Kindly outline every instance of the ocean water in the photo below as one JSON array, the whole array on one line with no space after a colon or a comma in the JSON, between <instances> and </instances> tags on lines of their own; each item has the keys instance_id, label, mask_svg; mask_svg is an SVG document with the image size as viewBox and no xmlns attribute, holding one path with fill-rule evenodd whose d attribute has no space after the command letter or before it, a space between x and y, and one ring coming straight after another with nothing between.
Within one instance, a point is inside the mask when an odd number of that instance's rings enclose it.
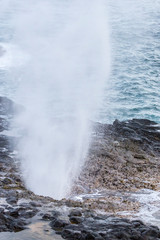
<instances>
[{"instance_id":1,"label":"ocean water","mask_svg":"<svg viewBox=\"0 0 160 240\"><path fill-rule=\"evenodd\" d=\"M134 118L146 118L160 123L160 27L160 0L144 0L140 1L136 0L124 0L114 1L110 0L109 4L111 34L112 56L112 72L110 78L110 85L106 86L103 105L101 109L100 119L105 122L106 121L112 122L115 119L124 120Z\"/></svg>"},{"instance_id":2,"label":"ocean water","mask_svg":"<svg viewBox=\"0 0 160 240\"><path fill-rule=\"evenodd\" d=\"M120 0L116 1L110 0L108 2L111 50L112 60L112 69L110 75L110 82L106 81L106 85L104 91L103 101L99 110L98 120L102 122L111 122L117 119L122 120L134 118L147 118L160 123L160 16L160 0ZM0 48L0 94L15 99L16 90L19 83L19 75L17 78L12 76L13 69L16 64L21 64L25 58L24 54L13 46L9 44L13 34L13 31L8 20L12 14L16 10L13 5L12 11L1 11L5 9L5 1L0 1L0 4L3 5L0 11L0 45L5 51L4 53Z\"/></svg>"}]
</instances>

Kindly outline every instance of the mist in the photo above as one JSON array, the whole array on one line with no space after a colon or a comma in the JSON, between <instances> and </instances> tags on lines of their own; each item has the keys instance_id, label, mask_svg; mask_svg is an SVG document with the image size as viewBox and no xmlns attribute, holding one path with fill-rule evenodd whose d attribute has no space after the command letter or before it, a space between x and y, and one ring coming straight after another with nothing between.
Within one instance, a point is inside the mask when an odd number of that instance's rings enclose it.
<instances>
[{"instance_id":1,"label":"mist","mask_svg":"<svg viewBox=\"0 0 160 240\"><path fill-rule=\"evenodd\" d=\"M18 147L21 164L21 169L24 181L28 189L37 194L48 196L58 199L68 196L73 182L80 172L86 158L90 140L91 127L90 120L94 120L101 102L103 89L107 81L110 69L110 57L109 34L107 19L107 8L105 0L65 0L67 1L45 0L32 1L26 0L21 1L13 0L5 3L5 8L14 8L14 12L10 15L10 25L12 29L12 37L10 41L15 46L23 53L24 59L23 64L19 64L12 72L15 77L19 82L15 98L17 102L24 106L24 110L15 116L14 123L19 130L21 137Z\"/></svg>"}]
</instances>

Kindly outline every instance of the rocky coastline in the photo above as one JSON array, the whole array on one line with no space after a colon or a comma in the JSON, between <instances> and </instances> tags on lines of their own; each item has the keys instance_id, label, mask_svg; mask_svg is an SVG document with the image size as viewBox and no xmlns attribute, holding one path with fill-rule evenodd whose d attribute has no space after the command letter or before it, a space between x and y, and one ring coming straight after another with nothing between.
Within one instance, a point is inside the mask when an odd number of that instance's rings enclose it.
<instances>
[{"instance_id":1,"label":"rocky coastline","mask_svg":"<svg viewBox=\"0 0 160 240\"><path fill-rule=\"evenodd\" d=\"M35 221L41 221L46 223L52 229L55 236L60 236L56 239L95 240L116 240L120 239L127 240L156 240L160 239L160 232L159 228L151 224L144 224L141 220L128 218L120 213L124 211L137 212L141 205L136 201L126 197L131 192L137 192L142 189L147 189L159 191L160 187L160 126L154 122L146 119L134 119L122 122L115 120L113 124L103 124L95 123L89 153L86 160L86 163L78 179L75 181L70 198L59 201L48 197L39 196L26 189L21 176L17 157L13 140L14 136L8 136L4 133L9 130L9 120L17 108L15 104L10 100L4 97L0 97L0 182L0 232L19 232L29 228L30 224ZM89 194L96 197L82 197L80 201L76 196L85 196ZM96 189L102 196L94 195Z\"/></svg>"}]
</instances>

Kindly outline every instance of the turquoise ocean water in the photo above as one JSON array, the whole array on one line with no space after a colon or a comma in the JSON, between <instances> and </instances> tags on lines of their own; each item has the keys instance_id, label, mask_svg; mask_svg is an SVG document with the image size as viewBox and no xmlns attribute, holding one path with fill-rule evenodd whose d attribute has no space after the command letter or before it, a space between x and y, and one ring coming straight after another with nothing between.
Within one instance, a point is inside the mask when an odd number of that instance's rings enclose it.
<instances>
[{"instance_id":1,"label":"turquoise ocean water","mask_svg":"<svg viewBox=\"0 0 160 240\"><path fill-rule=\"evenodd\" d=\"M160 123L160 0L119 0L117 1L109 0L108 5L110 33L111 52L112 58L112 67L109 82L107 80L103 98L103 102L101 106L99 120L103 122L111 122L115 119L123 120L133 118L147 118ZM22 57L16 48L8 43L12 37L13 32L8 20L12 12L6 12L0 11L0 45L6 49L6 53L0 52L1 57L0 58L0 95L7 96L14 99L14 96L18 82L18 79L12 78L10 71L10 66L12 67L16 64L20 64ZM16 56L13 61L12 55ZM13 7L12 11L15 11Z\"/></svg>"}]
</instances>

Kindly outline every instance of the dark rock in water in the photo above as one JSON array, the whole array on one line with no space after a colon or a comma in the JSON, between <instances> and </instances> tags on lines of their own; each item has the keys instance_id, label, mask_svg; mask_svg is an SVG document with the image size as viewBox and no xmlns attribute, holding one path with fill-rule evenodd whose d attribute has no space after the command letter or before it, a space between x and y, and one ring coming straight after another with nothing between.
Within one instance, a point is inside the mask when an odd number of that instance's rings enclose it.
<instances>
[{"instance_id":1,"label":"dark rock in water","mask_svg":"<svg viewBox=\"0 0 160 240\"><path fill-rule=\"evenodd\" d=\"M33 208L19 208L18 210L19 216L20 216L26 219L30 219L36 215L38 211L37 209Z\"/></svg>"},{"instance_id":2,"label":"dark rock in water","mask_svg":"<svg viewBox=\"0 0 160 240\"><path fill-rule=\"evenodd\" d=\"M50 225L54 230L59 231L57 230L61 231L61 229L62 229L69 224L67 223L69 222L67 222L63 220L58 219L54 219L56 220L51 221Z\"/></svg>"},{"instance_id":3,"label":"dark rock in water","mask_svg":"<svg viewBox=\"0 0 160 240\"><path fill-rule=\"evenodd\" d=\"M39 203L35 202L32 202L34 201L30 202L30 205L33 207L39 207L43 206Z\"/></svg>"},{"instance_id":4,"label":"dark rock in water","mask_svg":"<svg viewBox=\"0 0 160 240\"><path fill-rule=\"evenodd\" d=\"M15 218L18 218L20 216L19 213L19 209L13 209L12 211L11 209L9 215Z\"/></svg>"},{"instance_id":5,"label":"dark rock in water","mask_svg":"<svg viewBox=\"0 0 160 240\"><path fill-rule=\"evenodd\" d=\"M60 212L56 211L56 210L52 211L51 212L51 216L55 218L59 218L57 217L61 215Z\"/></svg>"},{"instance_id":6,"label":"dark rock in water","mask_svg":"<svg viewBox=\"0 0 160 240\"><path fill-rule=\"evenodd\" d=\"M17 203L18 199L16 196L11 196L6 199L7 203L11 204L12 205Z\"/></svg>"},{"instance_id":7,"label":"dark rock in water","mask_svg":"<svg viewBox=\"0 0 160 240\"><path fill-rule=\"evenodd\" d=\"M63 229L61 232L61 236L65 239L72 240L70 239L74 239L87 240L85 239L96 240L94 239L101 240L106 239L116 240L120 239L125 240L136 240L156 239L160 239L160 230L156 227L149 226L145 226L142 222L138 221L130 221L126 219L121 219L117 218L109 219L106 215L106 219L104 219L104 215L102 219L99 216L99 221L95 218L91 225L90 218L85 218L84 222L76 225L72 224L63 227ZM135 225L136 223L136 227L135 229Z\"/></svg>"},{"instance_id":8,"label":"dark rock in water","mask_svg":"<svg viewBox=\"0 0 160 240\"><path fill-rule=\"evenodd\" d=\"M87 232L84 238L86 240L103 240L105 239L98 234L99 233L89 232L88 234Z\"/></svg>"},{"instance_id":9,"label":"dark rock in water","mask_svg":"<svg viewBox=\"0 0 160 240\"><path fill-rule=\"evenodd\" d=\"M51 213L47 213L42 215L42 219L48 221L48 220L52 220L52 223L57 219L60 214L58 211L52 211Z\"/></svg>"},{"instance_id":10,"label":"dark rock in water","mask_svg":"<svg viewBox=\"0 0 160 240\"><path fill-rule=\"evenodd\" d=\"M75 239L79 240L83 239L83 235L82 235L81 231L76 231L68 229L64 229L66 230L63 230L62 235L63 238L66 239L74 239L77 240Z\"/></svg>"},{"instance_id":11,"label":"dark rock in water","mask_svg":"<svg viewBox=\"0 0 160 240\"><path fill-rule=\"evenodd\" d=\"M82 212L79 210L72 210L69 215L70 217L73 216L81 217L82 216Z\"/></svg>"},{"instance_id":12,"label":"dark rock in water","mask_svg":"<svg viewBox=\"0 0 160 240\"><path fill-rule=\"evenodd\" d=\"M0 232L7 231L12 231L16 232L21 231L27 228L24 226L27 224L24 220L20 219L17 219L17 214L13 214L9 215L4 213L0 213Z\"/></svg>"},{"instance_id":13,"label":"dark rock in water","mask_svg":"<svg viewBox=\"0 0 160 240\"><path fill-rule=\"evenodd\" d=\"M78 224L83 222L84 218L82 217L73 216L69 218L70 222L73 224Z\"/></svg>"},{"instance_id":14,"label":"dark rock in water","mask_svg":"<svg viewBox=\"0 0 160 240\"><path fill-rule=\"evenodd\" d=\"M56 219L50 215L52 214L47 213L43 215L42 218L42 219L47 221Z\"/></svg>"}]
</instances>

